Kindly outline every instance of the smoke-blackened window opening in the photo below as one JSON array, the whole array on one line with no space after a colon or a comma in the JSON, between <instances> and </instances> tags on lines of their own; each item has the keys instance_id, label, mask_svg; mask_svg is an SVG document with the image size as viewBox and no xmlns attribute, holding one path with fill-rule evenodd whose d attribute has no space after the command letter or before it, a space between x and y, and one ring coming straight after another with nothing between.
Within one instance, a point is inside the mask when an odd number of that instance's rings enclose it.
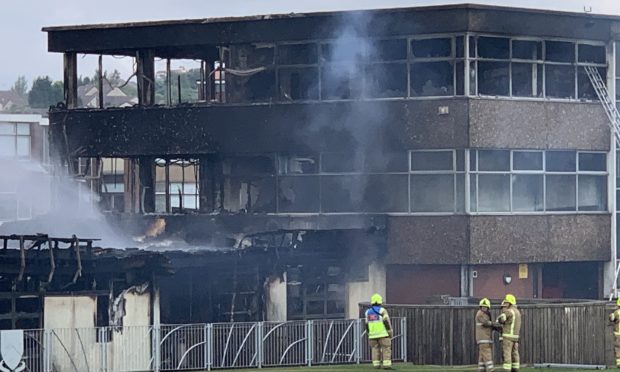
<instances>
[{"instance_id":1,"label":"smoke-blackened window opening","mask_svg":"<svg viewBox=\"0 0 620 372\"><path fill-rule=\"evenodd\" d=\"M343 318L345 314L345 280L344 273L340 266L334 263L323 262L315 265L308 265L288 266L287 271L287 319L292 320Z\"/></svg>"},{"instance_id":2,"label":"smoke-blackened window opening","mask_svg":"<svg viewBox=\"0 0 620 372\"><path fill-rule=\"evenodd\" d=\"M278 175L286 175L315 174L319 172L319 160L320 156L318 154L310 155L286 155L282 154L277 156L278 166Z\"/></svg>"},{"instance_id":3,"label":"smoke-blackened window opening","mask_svg":"<svg viewBox=\"0 0 620 372\"><path fill-rule=\"evenodd\" d=\"M544 73L542 64L532 63L511 63L511 80L512 96L519 97L543 97L543 81Z\"/></svg>"},{"instance_id":4,"label":"smoke-blackened window opening","mask_svg":"<svg viewBox=\"0 0 620 372\"><path fill-rule=\"evenodd\" d=\"M98 343L107 343L112 341L113 334L112 329L108 327L111 325L110 320L110 314L111 310L110 301L110 294L100 295L96 297L96 306L95 327L97 328L96 341Z\"/></svg>"},{"instance_id":5,"label":"smoke-blackened window opening","mask_svg":"<svg viewBox=\"0 0 620 372\"><path fill-rule=\"evenodd\" d=\"M383 62L402 61L406 61L408 52L407 45L407 39L385 39L383 40L374 40L370 41L370 45L368 53L368 60L371 62Z\"/></svg>"},{"instance_id":6,"label":"smoke-blackened window opening","mask_svg":"<svg viewBox=\"0 0 620 372\"><path fill-rule=\"evenodd\" d=\"M321 67L321 99L326 100L357 99L362 96L363 88L363 83L364 77L362 72L364 68L363 64L351 63L344 63L343 62L326 64Z\"/></svg>"},{"instance_id":7,"label":"smoke-blackened window opening","mask_svg":"<svg viewBox=\"0 0 620 372\"><path fill-rule=\"evenodd\" d=\"M392 62L390 63L372 63L366 66L366 71L364 75L365 81L364 87L365 91L365 97L374 98L407 97L408 93L407 84L407 63L402 63Z\"/></svg>"},{"instance_id":8,"label":"smoke-blackened window opening","mask_svg":"<svg viewBox=\"0 0 620 372\"><path fill-rule=\"evenodd\" d=\"M277 61L278 65L316 65L318 62L318 48L316 43L306 43L302 44L277 44Z\"/></svg>"},{"instance_id":9,"label":"smoke-blackened window opening","mask_svg":"<svg viewBox=\"0 0 620 372\"><path fill-rule=\"evenodd\" d=\"M449 37L411 39L411 50L412 60L409 71L410 93L411 97L451 96L464 94L465 80L464 70L466 65L461 59L464 55L464 37L454 37Z\"/></svg>"},{"instance_id":10,"label":"smoke-blackened window opening","mask_svg":"<svg viewBox=\"0 0 620 372\"><path fill-rule=\"evenodd\" d=\"M499 96L508 96L510 92L510 64L506 62L478 61L478 92L480 95Z\"/></svg>"},{"instance_id":11,"label":"smoke-blackened window opening","mask_svg":"<svg viewBox=\"0 0 620 372\"><path fill-rule=\"evenodd\" d=\"M478 58L491 59L497 59L504 60L510 58L510 38L494 37L489 37L481 36L477 38L478 45L477 49L477 53Z\"/></svg>"},{"instance_id":12,"label":"smoke-blackened window opening","mask_svg":"<svg viewBox=\"0 0 620 372\"><path fill-rule=\"evenodd\" d=\"M454 57L453 48L453 37L443 37L441 38L431 38L415 39L411 41L411 51L413 59L449 58Z\"/></svg>"},{"instance_id":13,"label":"smoke-blackened window opening","mask_svg":"<svg viewBox=\"0 0 620 372\"><path fill-rule=\"evenodd\" d=\"M125 182L124 178L125 170L125 160L121 158L101 158L102 165L101 172L100 206L103 211L107 211L124 212L124 204Z\"/></svg>"},{"instance_id":14,"label":"smoke-blackened window opening","mask_svg":"<svg viewBox=\"0 0 620 372\"><path fill-rule=\"evenodd\" d=\"M446 96L450 96L455 95L454 86L454 72L455 67L453 62L447 61L442 61L438 62L427 62L413 63L411 66L411 97Z\"/></svg>"},{"instance_id":15,"label":"smoke-blackened window opening","mask_svg":"<svg viewBox=\"0 0 620 372\"><path fill-rule=\"evenodd\" d=\"M574 99L576 95L576 67L572 65L559 65L545 64L545 87L546 97L553 98L557 98Z\"/></svg>"},{"instance_id":16,"label":"smoke-blackened window opening","mask_svg":"<svg viewBox=\"0 0 620 372\"><path fill-rule=\"evenodd\" d=\"M319 75L317 67L287 67L278 69L279 100L285 102L289 101L308 100L319 100Z\"/></svg>"},{"instance_id":17,"label":"smoke-blackened window opening","mask_svg":"<svg viewBox=\"0 0 620 372\"><path fill-rule=\"evenodd\" d=\"M576 55L576 44L572 42L558 41L554 41L547 40L545 43L545 60L551 62L555 62L572 63L576 61L575 57Z\"/></svg>"}]
</instances>

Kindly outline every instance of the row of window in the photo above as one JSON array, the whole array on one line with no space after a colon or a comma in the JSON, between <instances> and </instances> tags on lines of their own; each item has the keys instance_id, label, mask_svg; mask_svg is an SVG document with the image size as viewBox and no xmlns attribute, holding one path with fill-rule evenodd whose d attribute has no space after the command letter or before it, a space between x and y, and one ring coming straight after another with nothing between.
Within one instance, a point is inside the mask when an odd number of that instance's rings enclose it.
<instances>
[{"instance_id":1,"label":"row of window","mask_svg":"<svg viewBox=\"0 0 620 372\"><path fill-rule=\"evenodd\" d=\"M606 48L602 44L536 39L525 39L488 36L473 36L456 35L450 36L383 40L355 39L336 42L256 46L237 58L241 63L237 68L267 68L249 77L245 76L238 86L233 82L231 100L240 102L270 100L276 95L280 101L310 100L327 100L398 97L425 97L469 95L572 99L595 99L596 95L583 68L587 65L597 66L602 76L606 76ZM244 94L233 94L240 89Z\"/></svg>"},{"instance_id":2,"label":"row of window","mask_svg":"<svg viewBox=\"0 0 620 372\"><path fill-rule=\"evenodd\" d=\"M26 123L20 123L0 122L0 158L29 158L31 153L31 148L30 125Z\"/></svg>"}]
</instances>

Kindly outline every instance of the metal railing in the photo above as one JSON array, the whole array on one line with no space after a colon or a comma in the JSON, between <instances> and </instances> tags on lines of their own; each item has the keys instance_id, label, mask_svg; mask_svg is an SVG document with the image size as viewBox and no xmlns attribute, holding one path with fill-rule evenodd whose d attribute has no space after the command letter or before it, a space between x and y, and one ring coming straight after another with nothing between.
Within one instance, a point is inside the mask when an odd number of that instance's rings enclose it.
<instances>
[{"instance_id":1,"label":"metal railing","mask_svg":"<svg viewBox=\"0 0 620 372\"><path fill-rule=\"evenodd\" d=\"M205 370L233 368L249 368L360 363L370 361L370 352L363 319L346 320L322 320L273 322L194 324L149 326L104 327L99 328L24 330L22 359L28 371L41 372L69 371L82 372L97 372ZM406 361L407 329L405 318L393 318L392 359L396 361Z\"/></svg>"}]
</instances>

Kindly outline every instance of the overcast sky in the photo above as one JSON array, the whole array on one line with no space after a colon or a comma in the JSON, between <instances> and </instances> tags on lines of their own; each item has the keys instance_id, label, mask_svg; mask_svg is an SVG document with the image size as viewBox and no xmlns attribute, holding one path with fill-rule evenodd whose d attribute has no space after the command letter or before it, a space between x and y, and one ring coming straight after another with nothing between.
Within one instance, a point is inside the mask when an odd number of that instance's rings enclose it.
<instances>
[{"instance_id":1,"label":"overcast sky","mask_svg":"<svg viewBox=\"0 0 620 372\"><path fill-rule=\"evenodd\" d=\"M30 83L38 76L48 75L55 79L62 79L62 55L47 52L46 36L40 29L45 26L156 20L169 19L182 19L279 13L398 7L461 3L456 0L280 0L176 0L143 0L139 1L109 0L102 2L89 2L82 0L65 0L61 1L27 0L13 1L3 0L4 4L0 13L0 51L0 90L9 89L19 75L25 75ZM620 15L620 0L472 0L466 2L520 7L539 8L584 12L584 6L596 13ZM117 60L110 58L105 61L104 70L118 68L124 73L132 69L131 64L126 58ZM80 61L81 74L92 75L94 68L94 59L85 58Z\"/></svg>"}]
</instances>

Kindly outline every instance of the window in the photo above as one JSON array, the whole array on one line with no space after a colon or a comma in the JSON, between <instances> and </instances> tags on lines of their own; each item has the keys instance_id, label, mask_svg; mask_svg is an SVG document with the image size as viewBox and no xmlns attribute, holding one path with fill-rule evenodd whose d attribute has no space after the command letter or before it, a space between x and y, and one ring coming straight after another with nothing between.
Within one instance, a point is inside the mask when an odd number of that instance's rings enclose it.
<instances>
[{"instance_id":1,"label":"window","mask_svg":"<svg viewBox=\"0 0 620 372\"><path fill-rule=\"evenodd\" d=\"M102 158L102 172L101 195L100 205L103 210L108 211L115 211L120 212L124 211L124 159L116 158Z\"/></svg>"},{"instance_id":2,"label":"window","mask_svg":"<svg viewBox=\"0 0 620 372\"><path fill-rule=\"evenodd\" d=\"M410 204L411 212L418 213L455 213L464 211L464 159L462 150L419 150L410 152Z\"/></svg>"},{"instance_id":3,"label":"window","mask_svg":"<svg viewBox=\"0 0 620 372\"><path fill-rule=\"evenodd\" d=\"M412 62L410 66L410 82L411 96L416 97L441 96L451 96L464 93L464 66L463 59L464 37L443 37L441 38L433 38L415 39L410 42Z\"/></svg>"},{"instance_id":4,"label":"window","mask_svg":"<svg viewBox=\"0 0 620 372\"><path fill-rule=\"evenodd\" d=\"M511 150L470 150L471 188L471 212L545 212L605 211L607 207L607 181L606 154L598 152L550 151Z\"/></svg>"},{"instance_id":5,"label":"window","mask_svg":"<svg viewBox=\"0 0 620 372\"><path fill-rule=\"evenodd\" d=\"M155 201L156 205L154 209L158 212L182 212L186 210L195 210L199 209L199 191L198 182L199 178L198 171L198 161L193 159L156 159Z\"/></svg>"},{"instance_id":6,"label":"window","mask_svg":"<svg viewBox=\"0 0 620 372\"><path fill-rule=\"evenodd\" d=\"M0 158L30 158L31 152L30 124L26 123L18 123L0 122Z\"/></svg>"}]
</instances>

